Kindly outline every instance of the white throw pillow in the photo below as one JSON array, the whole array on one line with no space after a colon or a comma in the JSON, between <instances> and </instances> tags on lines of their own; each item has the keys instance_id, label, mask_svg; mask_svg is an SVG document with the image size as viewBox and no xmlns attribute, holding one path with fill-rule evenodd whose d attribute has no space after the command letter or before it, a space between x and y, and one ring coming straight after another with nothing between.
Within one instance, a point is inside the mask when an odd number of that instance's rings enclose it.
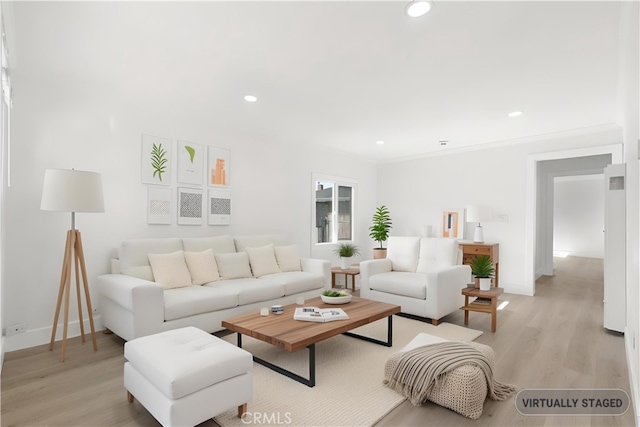
<instances>
[{"instance_id":1,"label":"white throw pillow","mask_svg":"<svg viewBox=\"0 0 640 427\"><path fill-rule=\"evenodd\" d=\"M215 258L217 263L219 274L222 279L248 278L252 277L251 269L249 262L249 258L246 252L240 252L236 253L216 253Z\"/></svg>"},{"instance_id":2,"label":"white throw pillow","mask_svg":"<svg viewBox=\"0 0 640 427\"><path fill-rule=\"evenodd\" d=\"M261 247L246 247L245 249L248 255L252 272L255 277L260 277L264 275L278 273L280 272L274 251L274 244L269 244Z\"/></svg>"},{"instance_id":3,"label":"white throw pillow","mask_svg":"<svg viewBox=\"0 0 640 427\"><path fill-rule=\"evenodd\" d=\"M220 279L215 257L212 249L208 249L201 252L185 252L184 254L185 260L191 276L191 283L194 285L202 285L206 283L212 282Z\"/></svg>"},{"instance_id":4,"label":"white throw pillow","mask_svg":"<svg viewBox=\"0 0 640 427\"><path fill-rule=\"evenodd\" d=\"M148 254L148 257L156 283L162 284L165 289L169 289L190 286L191 284L191 277L185 260L183 251L177 251L172 253L158 254Z\"/></svg>"},{"instance_id":5,"label":"white throw pillow","mask_svg":"<svg viewBox=\"0 0 640 427\"><path fill-rule=\"evenodd\" d=\"M295 271L301 271L301 264L296 245L290 245L286 246L275 246L274 249L275 255L280 271L284 272Z\"/></svg>"}]
</instances>

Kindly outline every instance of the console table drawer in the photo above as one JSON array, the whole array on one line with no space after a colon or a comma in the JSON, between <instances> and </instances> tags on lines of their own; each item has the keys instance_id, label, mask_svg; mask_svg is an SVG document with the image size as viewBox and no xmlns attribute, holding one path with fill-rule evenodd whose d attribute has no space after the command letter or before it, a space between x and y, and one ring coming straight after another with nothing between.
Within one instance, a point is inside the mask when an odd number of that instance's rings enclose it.
<instances>
[{"instance_id":1,"label":"console table drawer","mask_svg":"<svg viewBox=\"0 0 640 427\"><path fill-rule=\"evenodd\" d=\"M463 252L464 254L483 255L489 255L489 257L492 253L492 247L490 246L468 245L464 245L464 249Z\"/></svg>"}]
</instances>

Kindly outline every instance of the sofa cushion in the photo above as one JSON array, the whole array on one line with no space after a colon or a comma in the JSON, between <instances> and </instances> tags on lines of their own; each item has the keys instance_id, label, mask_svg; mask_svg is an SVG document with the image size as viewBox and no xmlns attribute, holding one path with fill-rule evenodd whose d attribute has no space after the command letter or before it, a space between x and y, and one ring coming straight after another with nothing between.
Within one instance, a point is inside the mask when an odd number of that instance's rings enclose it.
<instances>
[{"instance_id":1,"label":"sofa cushion","mask_svg":"<svg viewBox=\"0 0 640 427\"><path fill-rule=\"evenodd\" d=\"M284 285L273 279L268 276L261 278L248 278L228 280L222 280L205 285L215 288L233 291L238 294L238 304L242 306L248 304L281 298L285 295L284 290Z\"/></svg>"},{"instance_id":2,"label":"sofa cushion","mask_svg":"<svg viewBox=\"0 0 640 427\"><path fill-rule=\"evenodd\" d=\"M191 276L191 281L193 285L200 285L220 279L218 269L213 250L210 248L201 252L185 252L184 254L185 260Z\"/></svg>"},{"instance_id":3,"label":"sofa cushion","mask_svg":"<svg viewBox=\"0 0 640 427\"><path fill-rule=\"evenodd\" d=\"M214 253L231 253L236 252L234 240L230 235L223 235L222 236L191 238L186 238L182 239L183 246L185 251L194 252L201 252L207 249L212 249Z\"/></svg>"},{"instance_id":4,"label":"sofa cushion","mask_svg":"<svg viewBox=\"0 0 640 427\"><path fill-rule=\"evenodd\" d=\"M280 271L285 272L297 271L301 271L301 267L300 258L297 249L297 245L293 245L281 246L275 246L274 250L276 258Z\"/></svg>"},{"instance_id":5,"label":"sofa cushion","mask_svg":"<svg viewBox=\"0 0 640 427\"><path fill-rule=\"evenodd\" d=\"M150 266L148 254L153 253L172 253L183 249L182 240L175 238L159 238L155 239L138 239L126 240L121 243L118 253L120 267L123 271L126 268L136 266Z\"/></svg>"},{"instance_id":6,"label":"sofa cushion","mask_svg":"<svg viewBox=\"0 0 640 427\"><path fill-rule=\"evenodd\" d=\"M282 235L278 235L275 234L271 235L254 235L236 236L234 237L236 250L238 252L245 252L247 247L258 247L268 245L268 244L281 245L287 244L286 236Z\"/></svg>"},{"instance_id":7,"label":"sofa cushion","mask_svg":"<svg viewBox=\"0 0 640 427\"><path fill-rule=\"evenodd\" d=\"M169 289L164 292L164 302L165 320L168 321L208 312L234 307L238 306L238 295L236 290L230 289L218 289L206 286L191 286L181 288Z\"/></svg>"},{"instance_id":8,"label":"sofa cushion","mask_svg":"<svg viewBox=\"0 0 640 427\"><path fill-rule=\"evenodd\" d=\"M420 252L418 265L416 271L421 273L425 273L435 268L457 265L458 253L458 241L454 239L442 238L427 238L420 239Z\"/></svg>"},{"instance_id":9,"label":"sofa cushion","mask_svg":"<svg viewBox=\"0 0 640 427\"><path fill-rule=\"evenodd\" d=\"M424 300L427 296L426 289L427 275L419 273L401 272L386 272L388 273L375 274L369 278L369 286L371 290L406 296Z\"/></svg>"},{"instance_id":10,"label":"sofa cushion","mask_svg":"<svg viewBox=\"0 0 640 427\"><path fill-rule=\"evenodd\" d=\"M154 277L150 266L130 266L122 269L122 274L142 279L150 281L154 281Z\"/></svg>"},{"instance_id":11,"label":"sofa cushion","mask_svg":"<svg viewBox=\"0 0 640 427\"><path fill-rule=\"evenodd\" d=\"M420 237L393 236L388 238L387 251L387 257L392 263L392 271L411 272L415 272L418 262L420 243Z\"/></svg>"},{"instance_id":12,"label":"sofa cushion","mask_svg":"<svg viewBox=\"0 0 640 427\"><path fill-rule=\"evenodd\" d=\"M162 284L165 289L169 289L188 286L191 286L191 277L184 258L184 252L181 250L172 253L152 254L148 254L149 261L152 269L154 278L156 283Z\"/></svg>"},{"instance_id":13,"label":"sofa cushion","mask_svg":"<svg viewBox=\"0 0 640 427\"><path fill-rule=\"evenodd\" d=\"M261 281L267 279L276 281L284 286L284 295L291 295L311 290L323 288L323 276L318 274L299 271L297 272L285 272L263 276L259 280Z\"/></svg>"},{"instance_id":14,"label":"sofa cushion","mask_svg":"<svg viewBox=\"0 0 640 427\"><path fill-rule=\"evenodd\" d=\"M270 244L259 247L246 247L245 249L248 255L252 272L255 277L260 277L264 275L277 273L280 272L276 259L274 251L274 244Z\"/></svg>"},{"instance_id":15,"label":"sofa cushion","mask_svg":"<svg viewBox=\"0 0 640 427\"><path fill-rule=\"evenodd\" d=\"M215 257L218 268L219 274L222 279L227 279L248 278L252 277L252 274L247 253L245 252L240 252L236 253L216 253Z\"/></svg>"}]
</instances>

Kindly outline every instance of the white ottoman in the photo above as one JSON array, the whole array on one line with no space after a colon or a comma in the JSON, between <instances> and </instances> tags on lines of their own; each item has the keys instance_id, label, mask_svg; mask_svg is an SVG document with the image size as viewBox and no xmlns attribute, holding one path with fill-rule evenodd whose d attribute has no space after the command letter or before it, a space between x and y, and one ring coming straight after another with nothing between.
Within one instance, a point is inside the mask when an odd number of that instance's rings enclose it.
<instances>
[{"instance_id":1,"label":"white ottoman","mask_svg":"<svg viewBox=\"0 0 640 427\"><path fill-rule=\"evenodd\" d=\"M252 371L253 363L251 354L246 351L194 327L187 327L135 339L125 343L124 355L127 360L124 367L124 384L129 402L133 401L134 396L163 426L194 426L236 406L240 417L246 412L246 405L252 395Z\"/></svg>"}]
</instances>

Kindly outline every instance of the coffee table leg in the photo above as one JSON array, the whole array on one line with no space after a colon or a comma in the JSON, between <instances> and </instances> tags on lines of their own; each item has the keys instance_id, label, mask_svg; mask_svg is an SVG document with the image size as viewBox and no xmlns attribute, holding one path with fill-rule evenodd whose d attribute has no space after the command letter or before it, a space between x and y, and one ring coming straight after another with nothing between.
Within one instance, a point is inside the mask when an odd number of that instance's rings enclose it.
<instances>
[{"instance_id":1,"label":"coffee table leg","mask_svg":"<svg viewBox=\"0 0 640 427\"><path fill-rule=\"evenodd\" d=\"M392 320L393 316L392 315L387 317L388 321L387 341L386 342L369 337L357 334L350 332L345 332L342 334L348 336L370 342L388 347L391 347L393 342L393 324Z\"/></svg>"},{"instance_id":2,"label":"coffee table leg","mask_svg":"<svg viewBox=\"0 0 640 427\"><path fill-rule=\"evenodd\" d=\"M305 378L297 374L279 366L271 363L254 355L253 357L253 361L276 372L310 387L315 387L315 381L316 372L315 367L315 343L307 347L309 354L309 379ZM240 337L238 342L241 342Z\"/></svg>"}]
</instances>

